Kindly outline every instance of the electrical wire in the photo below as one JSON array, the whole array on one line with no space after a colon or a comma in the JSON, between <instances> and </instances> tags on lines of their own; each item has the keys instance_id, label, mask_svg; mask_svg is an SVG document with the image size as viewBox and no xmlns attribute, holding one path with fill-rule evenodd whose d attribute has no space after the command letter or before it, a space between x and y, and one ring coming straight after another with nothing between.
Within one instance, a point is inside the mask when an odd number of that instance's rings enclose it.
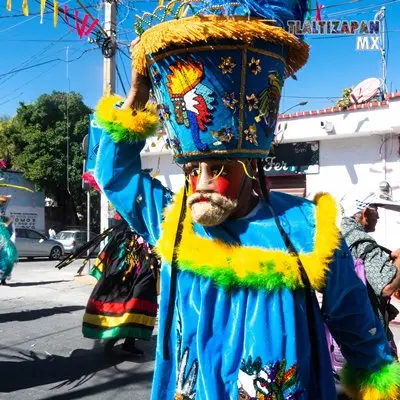
<instances>
[{"instance_id":1,"label":"electrical wire","mask_svg":"<svg viewBox=\"0 0 400 400\"><path fill-rule=\"evenodd\" d=\"M3 79L0 79L0 84L3 84L14 76L15 74L11 75L12 71L23 67L32 62L36 60L41 59L39 57L44 54L50 49L60 40L66 37L70 32L67 32L60 36L59 39L54 40L49 44L43 48L38 52L31 56L21 63L16 64L11 68L13 69L6 74L7 78ZM42 59L44 58L46 57L42 57Z\"/></svg>"},{"instance_id":2,"label":"electrical wire","mask_svg":"<svg viewBox=\"0 0 400 400\"><path fill-rule=\"evenodd\" d=\"M122 78L119 71L118 65L116 65L116 69L117 75L123 90L126 97L127 94Z\"/></svg>"},{"instance_id":3,"label":"electrical wire","mask_svg":"<svg viewBox=\"0 0 400 400\"><path fill-rule=\"evenodd\" d=\"M0 77L6 76L10 74L15 72L19 72L34 68L40 66L48 64L55 61L61 61L65 62L67 61L60 58L57 58L36 64L23 68L21 68L17 70L10 71L6 73L0 74ZM92 49L87 49L82 52L81 55L73 59L68 61L68 63L70 63L78 60L83 57L83 55L94 50L97 50L97 48L90 48Z\"/></svg>"},{"instance_id":4,"label":"electrical wire","mask_svg":"<svg viewBox=\"0 0 400 400\"><path fill-rule=\"evenodd\" d=\"M130 85L130 79L127 72L125 67L124 60L123 61L120 51L118 54L120 58L123 69L128 85Z\"/></svg>"}]
</instances>

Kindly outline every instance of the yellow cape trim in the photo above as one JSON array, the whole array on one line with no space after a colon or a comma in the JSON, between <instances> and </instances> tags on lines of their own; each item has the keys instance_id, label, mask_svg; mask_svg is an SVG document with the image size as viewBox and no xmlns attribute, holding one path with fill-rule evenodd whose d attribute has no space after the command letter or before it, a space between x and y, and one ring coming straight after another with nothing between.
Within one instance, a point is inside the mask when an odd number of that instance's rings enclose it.
<instances>
[{"instance_id":1,"label":"yellow cape trim","mask_svg":"<svg viewBox=\"0 0 400 400\"><path fill-rule=\"evenodd\" d=\"M213 40L225 40L230 39L243 43L252 44L256 39L288 46L289 50L287 58L286 73L292 75L306 63L309 55L309 48L307 44L285 30L262 19L242 17L229 18L216 16L200 17L196 16L168 21L154 26L143 33L139 42L135 47L133 53L133 65L141 75L147 75L147 55L152 56L171 47L190 47Z\"/></svg>"},{"instance_id":2,"label":"yellow cape trim","mask_svg":"<svg viewBox=\"0 0 400 400\"><path fill-rule=\"evenodd\" d=\"M184 221L182 239L178 252L178 265L180 270L186 270L218 280L224 285L222 280L229 279L236 285L262 288L266 290L272 290L284 286L294 289L303 286L301 279L296 257L282 250L268 250L256 247L232 246L221 241L202 237L194 232L192 224L190 210L187 209L186 217ZM324 287L326 271L335 251L339 246L340 239L339 230L336 224L337 212L337 204L331 195L322 192L313 199L316 204L314 250L310 253L298 253L313 288L320 290ZM166 261L171 263L174 244L183 193L183 189L175 198L173 204L166 210L165 217L162 227L162 235L156 247L159 254Z\"/></svg>"}]
</instances>

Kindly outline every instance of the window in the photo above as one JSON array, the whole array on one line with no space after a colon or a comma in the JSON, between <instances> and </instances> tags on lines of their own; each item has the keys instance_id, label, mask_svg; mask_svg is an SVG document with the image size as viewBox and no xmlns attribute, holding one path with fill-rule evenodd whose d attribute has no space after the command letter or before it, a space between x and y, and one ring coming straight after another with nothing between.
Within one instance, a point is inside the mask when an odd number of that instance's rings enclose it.
<instances>
[{"instance_id":1,"label":"window","mask_svg":"<svg viewBox=\"0 0 400 400\"><path fill-rule=\"evenodd\" d=\"M27 230L26 233L28 238L31 239L36 240L45 239L45 237L38 232L30 230Z\"/></svg>"},{"instance_id":2,"label":"window","mask_svg":"<svg viewBox=\"0 0 400 400\"><path fill-rule=\"evenodd\" d=\"M16 231L16 237L19 238L25 238L27 237L26 232L26 230L25 229L17 228Z\"/></svg>"},{"instance_id":3,"label":"window","mask_svg":"<svg viewBox=\"0 0 400 400\"><path fill-rule=\"evenodd\" d=\"M56 235L56 239L60 240L64 240L73 239L74 233L75 232L65 231L61 231Z\"/></svg>"},{"instance_id":4,"label":"window","mask_svg":"<svg viewBox=\"0 0 400 400\"><path fill-rule=\"evenodd\" d=\"M80 242L86 242L87 236L86 232L77 232L76 235L76 240Z\"/></svg>"}]
</instances>

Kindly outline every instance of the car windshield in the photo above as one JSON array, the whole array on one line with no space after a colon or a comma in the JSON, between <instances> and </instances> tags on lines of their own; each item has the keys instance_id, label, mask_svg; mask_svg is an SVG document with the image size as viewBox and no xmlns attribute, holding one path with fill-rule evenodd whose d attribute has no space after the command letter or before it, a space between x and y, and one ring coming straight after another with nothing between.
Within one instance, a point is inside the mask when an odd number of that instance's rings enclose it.
<instances>
[{"instance_id":1,"label":"car windshield","mask_svg":"<svg viewBox=\"0 0 400 400\"><path fill-rule=\"evenodd\" d=\"M71 239L74 237L74 232L61 231L56 235L56 239L62 240L66 240Z\"/></svg>"}]
</instances>

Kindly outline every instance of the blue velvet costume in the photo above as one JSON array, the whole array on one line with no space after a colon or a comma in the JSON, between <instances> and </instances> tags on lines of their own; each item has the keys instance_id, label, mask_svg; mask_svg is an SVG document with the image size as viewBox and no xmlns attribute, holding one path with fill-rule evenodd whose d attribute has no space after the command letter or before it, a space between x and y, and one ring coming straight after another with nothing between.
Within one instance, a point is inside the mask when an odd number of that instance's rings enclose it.
<instances>
[{"instance_id":1,"label":"blue velvet costume","mask_svg":"<svg viewBox=\"0 0 400 400\"><path fill-rule=\"evenodd\" d=\"M355 274L352 259L342 242L330 264L325 286L322 313L315 307L315 316L318 322L320 366L319 374L310 371L310 347L303 291L284 288L270 291L235 288L229 292L215 285L213 281L186 271L179 271L173 327L169 345L172 356L170 360L163 360L162 346L169 289L170 265L164 261L161 272L161 296L157 353L152 395L152 399L173 399L177 393L186 396L177 398L204 400L239 399L239 386L247 388L255 383L254 374L259 377L273 376L275 363L286 364L286 371L294 365L297 372L283 393L282 399L336 399L335 391L324 331L323 318L340 345L350 365L374 371L392 360L381 325L372 312L365 287ZM141 171L139 152L145 143L115 145L106 133L102 135L96 177L105 194L136 232L153 246L159 240L163 209L171 202L171 193L157 181ZM229 220L220 226L208 228L194 224L195 235L217 239L227 243L287 251L267 208L262 205L249 219ZM312 251L315 225L315 206L309 201L284 194L272 193L271 203L283 226L296 248L306 253Z\"/></svg>"}]
</instances>

